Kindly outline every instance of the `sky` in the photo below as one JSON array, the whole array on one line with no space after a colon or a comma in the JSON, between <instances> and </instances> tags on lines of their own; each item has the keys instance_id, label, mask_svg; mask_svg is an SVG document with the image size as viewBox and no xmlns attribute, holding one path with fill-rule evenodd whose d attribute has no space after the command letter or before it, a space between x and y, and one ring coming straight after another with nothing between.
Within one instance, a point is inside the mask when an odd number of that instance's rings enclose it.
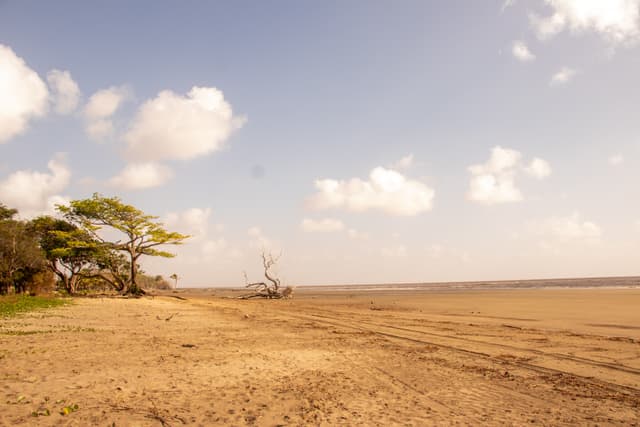
<instances>
[{"instance_id":1,"label":"sky","mask_svg":"<svg viewBox=\"0 0 640 427\"><path fill-rule=\"evenodd\" d=\"M26 218L55 213L55 205L100 194L115 196L157 217L171 230L192 235L185 245L171 248L177 258L144 260L141 267L150 274L179 275L181 286L242 286L244 270L252 281L260 279L261 250L281 255L277 272L288 285L422 282L637 275L640 244L640 200L636 185L640 169L640 84L640 0L353 1L77 2L0 1L0 201Z\"/></svg>"}]
</instances>

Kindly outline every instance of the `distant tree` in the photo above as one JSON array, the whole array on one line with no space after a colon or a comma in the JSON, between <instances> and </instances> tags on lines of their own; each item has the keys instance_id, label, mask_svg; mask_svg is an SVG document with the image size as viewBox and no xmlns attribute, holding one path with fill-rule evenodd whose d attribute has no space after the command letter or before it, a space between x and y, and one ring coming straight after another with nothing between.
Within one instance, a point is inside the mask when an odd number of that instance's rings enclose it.
<instances>
[{"instance_id":1,"label":"distant tree","mask_svg":"<svg viewBox=\"0 0 640 427\"><path fill-rule=\"evenodd\" d=\"M174 288L177 289L178 283L178 279L179 279L178 275L174 273L170 277L170 279L174 280L174 284L175 284Z\"/></svg>"},{"instance_id":2,"label":"distant tree","mask_svg":"<svg viewBox=\"0 0 640 427\"><path fill-rule=\"evenodd\" d=\"M12 209L5 206L4 204L0 203L0 221L9 220L13 219L13 217L19 212L15 209Z\"/></svg>"},{"instance_id":3,"label":"distant tree","mask_svg":"<svg viewBox=\"0 0 640 427\"><path fill-rule=\"evenodd\" d=\"M123 294L131 294L138 295L144 293L137 283L137 279L140 257L144 255L150 256L171 257L176 255L156 248L163 245L179 245L190 236L165 230L162 223L156 221L157 217L149 215L130 205L125 204L117 197L108 198L96 193L91 198L71 201L69 206L58 206L58 210L64 215L66 220L75 225L92 236L102 253L101 265L107 267L111 270L114 287ZM106 227L118 233L121 239L114 241L108 241L100 231ZM127 275L122 271L125 266L128 270Z\"/></svg>"},{"instance_id":4,"label":"distant tree","mask_svg":"<svg viewBox=\"0 0 640 427\"><path fill-rule=\"evenodd\" d=\"M0 293L4 294L11 291L20 292L24 292L27 288L28 283L34 276L45 268L45 260L37 239L24 222L10 219L5 219L0 222Z\"/></svg>"},{"instance_id":5,"label":"distant tree","mask_svg":"<svg viewBox=\"0 0 640 427\"><path fill-rule=\"evenodd\" d=\"M157 275L153 276L147 275L139 271L138 280L139 286L146 290L168 290L172 289L172 284L168 281L161 275Z\"/></svg>"}]
</instances>

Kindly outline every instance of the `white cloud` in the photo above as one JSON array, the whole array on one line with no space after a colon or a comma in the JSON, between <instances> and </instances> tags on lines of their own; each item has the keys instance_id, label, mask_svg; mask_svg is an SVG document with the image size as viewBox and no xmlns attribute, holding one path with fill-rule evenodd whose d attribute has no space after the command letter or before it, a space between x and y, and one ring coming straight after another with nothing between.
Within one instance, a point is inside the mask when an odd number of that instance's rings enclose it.
<instances>
[{"instance_id":1,"label":"white cloud","mask_svg":"<svg viewBox=\"0 0 640 427\"><path fill-rule=\"evenodd\" d=\"M16 55L10 47L0 44L0 144L26 131L30 119L45 115L47 111L49 94L46 85L35 71L28 67L24 60Z\"/></svg>"},{"instance_id":2,"label":"white cloud","mask_svg":"<svg viewBox=\"0 0 640 427\"><path fill-rule=\"evenodd\" d=\"M332 232L341 231L344 229L344 225L341 221L334 219L330 218L326 218L321 220L315 220L306 218L302 220L301 226L302 230L306 232Z\"/></svg>"},{"instance_id":3,"label":"white cloud","mask_svg":"<svg viewBox=\"0 0 640 427\"><path fill-rule=\"evenodd\" d=\"M138 190L157 187L162 185L172 178L173 174L172 170L168 167L157 163L150 162L148 163L133 163L126 166L120 173L109 180L109 185L126 190Z\"/></svg>"},{"instance_id":4,"label":"white cloud","mask_svg":"<svg viewBox=\"0 0 640 427\"><path fill-rule=\"evenodd\" d=\"M597 243L600 239L602 235L602 230L597 224L591 221L583 220L581 215L576 212L571 215L563 217L554 217L541 221L533 222L530 226L534 233L544 238L542 245L546 247L555 247L559 244L576 243Z\"/></svg>"},{"instance_id":5,"label":"white cloud","mask_svg":"<svg viewBox=\"0 0 640 427\"><path fill-rule=\"evenodd\" d=\"M513 42L512 49L512 53L514 57L520 61L525 62L529 62L535 60L536 56L532 53L523 41L518 40Z\"/></svg>"},{"instance_id":6,"label":"white cloud","mask_svg":"<svg viewBox=\"0 0 640 427\"><path fill-rule=\"evenodd\" d=\"M60 154L48 162L49 173L27 170L16 171L0 182L0 200L9 207L18 208L21 217L28 218L43 214L55 214L55 204L66 204L68 199L58 194L66 188L71 177L71 173L65 162L63 155Z\"/></svg>"},{"instance_id":7,"label":"white cloud","mask_svg":"<svg viewBox=\"0 0 640 427\"><path fill-rule=\"evenodd\" d=\"M472 174L468 196L470 200L476 201L488 204L512 202L519 201L523 199L522 195L519 189L515 187L515 183L516 167L520 161L521 157L520 153L514 150L507 149L497 146L492 149L491 157L487 163L478 165L471 166L469 170Z\"/></svg>"},{"instance_id":8,"label":"white cloud","mask_svg":"<svg viewBox=\"0 0 640 427\"><path fill-rule=\"evenodd\" d=\"M549 83L553 86L561 85L565 85L573 79L577 73L577 71L571 68L567 67L562 67L559 71L554 74L553 75Z\"/></svg>"},{"instance_id":9,"label":"white cloud","mask_svg":"<svg viewBox=\"0 0 640 427\"><path fill-rule=\"evenodd\" d=\"M80 100L81 93L79 87L72 77L69 71L63 71L55 69L47 72L47 80L52 92L54 105L54 109L57 113L62 115L69 114L76 110Z\"/></svg>"},{"instance_id":10,"label":"white cloud","mask_svg":"<svg viewBox=\"0 0 640 427\"><path fill-rule=\"evenodd\" d=\"M567 29L576 34L590 31L599 34L609 42L614 43L632 42L638 40L640 33L640 0L544 0L551 9L551 14L545 17L532 14L530 20L540 39L548 39Z\"/></svg>"},{"instance_id":11,"label":"white cloud","mask_svg":"<svg viewBox=\"0 0 640 427\"><path fill-rule=\"evenodd\" d=\"M543 179L551 175L552 171L550 164L546 161L542 159L538 158L534 158L528 166L524 168L525 172L531 176L537 179Z\"/></svg>"},{"instance_id":12,"label":"white cloud","mask_svg":"<svg viewBox=\"0 0 640 427\"><path fill-rule=\"evenodd\" d=\"M175 229L183 233L193 236L192 240L207 236L211 214L212 213L211 208L191 208L181 212L171 212L167 214L164 220L165 225L170 229Z\"/></svg>"},{"instance_id":13,"label":"white cloud","mask_svg":"<svg viewBox=\"0 0 640 427\"><path fill-rule=\"evenodd\" d=\"M414 162L414 155L412 154L408 154L408 155L403 157L392 165L390 169L399 170L406 170L412 167Z\"/></svg>"},{"instance_id":14,"label":"white cloud","mask_svg":"<svg viewBox=\"0 0 640 427\"><path fill-rule=\"evenodd\" d=\"M99 90L90 97L84 109L84 113L86 120L86 131L91 139L100 140L108 137L113 134L114 128L111 118L130 94L126 87L116 87L114 86L107 89Z\"/></svg>"},{"instance_id":15,"label":"white cloud","mask_svg":"<svg viewBox=\"0 0 640 427\"><path fill-rule=\"evenodd\" d=\"M535 158L528 167L523 167L521 162L522 156L520 152L496 146L491 151L491 157L486 163L471 166L468 171L471 173L470 188L467 195L468 199L474 201L490 205L495 204L523 201L523 196L520 190L516 187L515 180L520 169L539 179L543 179L551 173L551 166L543 159Z\"/></svg>"},{"instance_id":16,"label":"white cloud","mask_svg":"<svg viewBox=\"0 0 640 427\"><path fill-rule=\"evenodd\" d=\"M618 166L624 162L624 157L620 154L614 154L608 158L608 163L613 166Z\"/></svg>"},{"instance_id":17,"label":"white cloud","mask_svg":"<svg viewBox=\"0 0 640 427\"><path fill-rule=\"evenodd\" d=\"M189 159L220 150L233 131L243 126L245 119L233 115L231 106L225 99L222 91L212 87L193 87L185 97L168 90L160 92L157 97L147 101L140 107L125 137L127 144L127 154L130 158L140 160Z\"/></svg>"},{"instance_id":18,"label":"white cloud","mask_svg":"<svg viewBox=\"0 0 640 427\"><path fill-rule=\"evenodd\" d=\"M411 216L431 210L433 205L434 190L421 182L407 178L399 172L381 167L377 167L371 171L368 182L357 178L353 178L347 181L342 180L324 179L315 181L315 187L320 191L308 199L309 206L316 209L342 208L355 212L361 212L372 209L376 209L392 215Z\"/></svg>"}]
</instances>

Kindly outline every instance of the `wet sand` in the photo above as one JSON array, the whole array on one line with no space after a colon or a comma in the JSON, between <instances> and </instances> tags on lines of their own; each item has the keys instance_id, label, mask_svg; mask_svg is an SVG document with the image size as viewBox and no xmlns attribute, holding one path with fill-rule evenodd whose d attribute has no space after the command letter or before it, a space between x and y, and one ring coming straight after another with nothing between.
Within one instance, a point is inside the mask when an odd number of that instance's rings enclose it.
<instances>
[{"instance_id":1,"label":"wet sand","mask_svg":"<svg viewBox=\"0 0 640 427\"><path fill-rule=\"evenodd\" d=\"M578 289L466 290L429 292L382 290L358 290L298 289L294 299L273 301L231 299L237 292L213 290L188 291L138 299L75 299L75 305L0 320L0 425L153 425L267 425L638 425L640 417L640 289ZM76 405L78 409L62 416L62 408Z\"/></svg>"}]
</instances>

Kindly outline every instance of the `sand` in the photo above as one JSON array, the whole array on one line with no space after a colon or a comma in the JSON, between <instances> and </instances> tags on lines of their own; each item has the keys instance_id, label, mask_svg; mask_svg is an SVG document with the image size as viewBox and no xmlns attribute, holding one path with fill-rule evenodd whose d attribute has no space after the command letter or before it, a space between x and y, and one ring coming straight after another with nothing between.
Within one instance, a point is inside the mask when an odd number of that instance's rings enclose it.
<instances>
[{"instance_id":1,"label":"sand","mask_svg":"<svg viewBox=\"0 0 640 427\"><path fill-rule=\"evenodd\" d=\"M532 289L444 292L377 292L299 291L293 300L267 301L220 298L221 292L204 291L138 299L78 298L73 305L24 315L0 322L0 425L146 426L215 425L582 425L640 425L640 289ZM67 406L68 415L59 414Z\"/></svg>"}]
</instances>

